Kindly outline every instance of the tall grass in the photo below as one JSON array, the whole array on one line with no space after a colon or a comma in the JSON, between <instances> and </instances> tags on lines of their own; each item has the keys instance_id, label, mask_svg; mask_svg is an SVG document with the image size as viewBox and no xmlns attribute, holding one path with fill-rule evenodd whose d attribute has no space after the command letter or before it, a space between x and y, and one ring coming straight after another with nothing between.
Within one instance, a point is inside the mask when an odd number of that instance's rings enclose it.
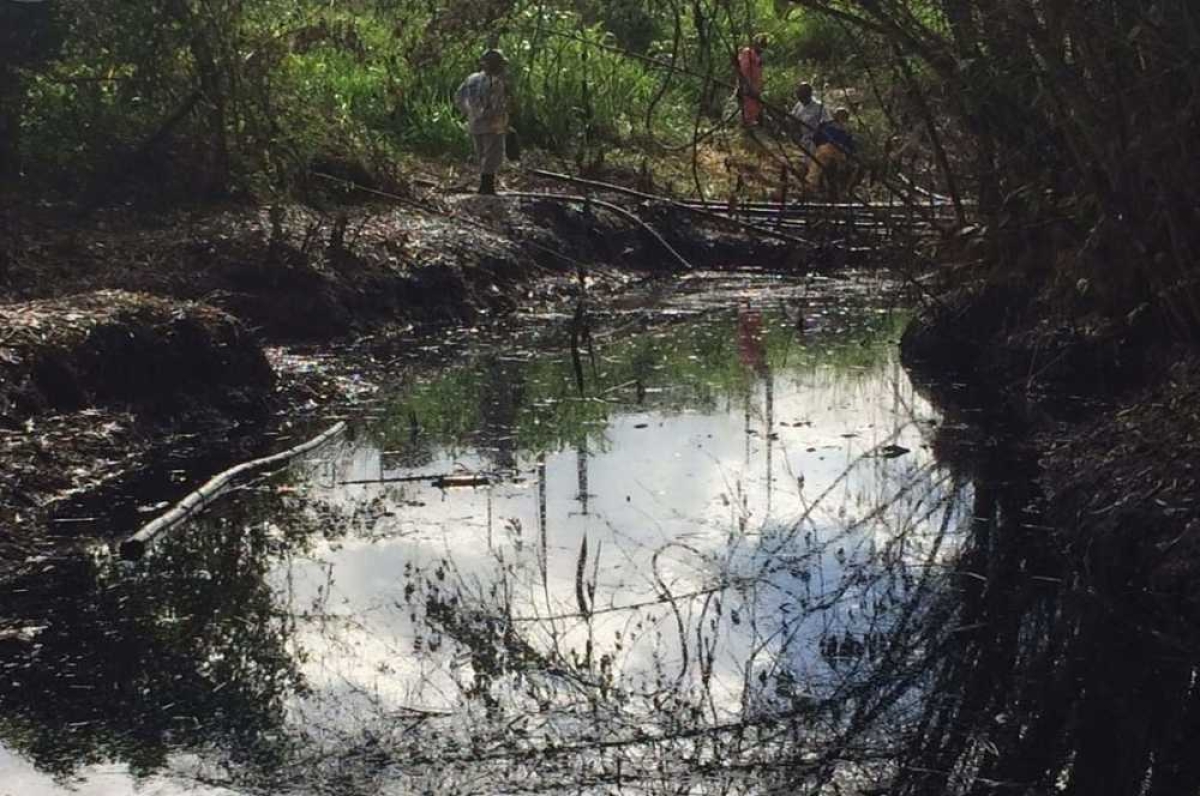
<instances>
[{"instance_id":1,"label":"tall grass","mask_svg":"<svg viewBox=\"0 0 1200 796\"><path fill-rule=\"evenodd\" d=\"M615 40L598 26L577 31L566 31L579 38L548 36L536 45L529 38L513 36L508 42L518 58L514 65L519 103L515 124L533 143L562 152L589 141L601 140L616 142L629 135L637 121L637 112L649 102L657 87L656 77L637 63L601 46L613 44Z\"/></svg>"}]
</instances>

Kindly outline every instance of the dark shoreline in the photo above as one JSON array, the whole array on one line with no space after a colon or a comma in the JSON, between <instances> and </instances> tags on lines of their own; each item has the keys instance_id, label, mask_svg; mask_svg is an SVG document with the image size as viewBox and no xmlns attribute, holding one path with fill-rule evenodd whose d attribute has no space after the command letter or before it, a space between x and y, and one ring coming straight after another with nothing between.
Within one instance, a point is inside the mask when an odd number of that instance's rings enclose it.
<instances>
[{"instance_id":1,"label":"dark shoreline","mask_svg":"<svg viewBox=\"0 0 1200 796\"><path fill-rule=\"evenodd\" d=\"M925 387L949 419L936 443L953 449L981 470L994 470L995 461L1022 461L1040 498L1045 531L1086 589L1179 618L1193 638L1200 618L1200 424L1200 360L1188 347L1156 348L1146 321L1082 332L1077 328L1053 327L1031 310L1033 298L1019 289L993 287L947 294L942 305L929 307L912 322L901 341L902 361L916 382ZM973 430L966 437L952 430L962 420Z\"/></svg>"}]
</instances>

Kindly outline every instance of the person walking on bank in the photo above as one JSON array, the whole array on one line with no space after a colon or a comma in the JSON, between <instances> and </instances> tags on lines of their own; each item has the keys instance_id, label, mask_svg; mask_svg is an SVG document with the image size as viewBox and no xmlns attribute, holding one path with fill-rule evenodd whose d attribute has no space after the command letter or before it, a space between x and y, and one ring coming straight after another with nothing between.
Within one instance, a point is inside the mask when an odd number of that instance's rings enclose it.
<instances>
[{"instance_id":1,"label":"person walking on bank","mask_svg":"<svg viewBox=\"0 0 1200 796\"><path fill-rule=\"evenodd\" d=\"M458 89L455 96L455 104L467 117L480 174L479 193L491 195L496 193L496 176L505 158L505 141L509 126L509 101L506 57L499 49L487 49L480 58L481 71L471 74Z\"/></svg>"},{"instance_id":2,"label":"person walking on bank","mask_svg":"<svg viewBox=\"0 0 1200 796\"><path fill-rule=\"evenodd\" d=\"M759 126L761 119L762 107L761 94L763 87L763 69L762 54L767 45L767 37L757 36L751 46L745 47L739 51L735 60L737 75L737 95L741 108L743 126L748 128Z\"/></svg>"}]
</instances>

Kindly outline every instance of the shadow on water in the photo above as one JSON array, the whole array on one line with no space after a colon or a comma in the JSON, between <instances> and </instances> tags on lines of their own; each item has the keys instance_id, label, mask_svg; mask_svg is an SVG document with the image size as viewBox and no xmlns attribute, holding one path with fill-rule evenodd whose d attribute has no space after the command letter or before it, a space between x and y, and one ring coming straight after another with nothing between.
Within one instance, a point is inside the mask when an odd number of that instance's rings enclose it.
<instances>
[{"instance_id":1,"label":"shadow on water","mask_svg":"<svg viewBox=\"0 0 1200 796\"><path fill-rule=\"evenodd\" d=\"M1154 598L1130 551L1102 550L1068 551L1061 535L1044 523L1044 498L1032 481L1037 466L999 430L989 435L947 424L937 441L941 449L959 453L953 464L967 473L974 488L969 532L952 571L952 585L934 597L930 614L939 618L923 629L922 681L931 697L915 712L898 759L908 762L898 767L889 792L899 794L954 793L1180 794L1194 792L1200 777L1200 761L1194 753L1200 738L1200 694L1195 687L1200 648L1194 635L1182 635L1171 611ZM959 438L964 429L976 444L974 451Z\"/></svg>"},{"instance_id":2,"label":"shadow on water","mask_svg":"<svg viewBox=\"0 0 1200 796\"><path fill-rule=\"evenodd\" d=\"M898 369L892 347L900 323L868 298L828 305L779 306L766 291L706 292L668 325L605 319L590 329L592 352L570 318L519 347L487 346L453 367L416 371L353 436L273 479L252 484L132 566L101 559L80 561L9 589L0 633L0 777L20 775L24 793L58 793L54 778L89 786L116 764L120 794L148 781L167 793L223 788L239 793L576 792L815 793L1185 793L1200 777L1193 751L1200 734L1196 647L1144 588L1131 557L1069 554L1046 520L1033 462L987 419L936 412Z\"/></svg>"},{"instance_id":3,"label":"shadow on water","mask_svg":"<svg viewBox=\"0 0 1200 796\"><path fill-rule=\"evenodd\" d=\"M274 770L286 760L285 701L303 687L290 642L293 620L277 611L277 595L266 579L273 566L272 557L290 545L248 518L280 514L286 508L278 495L265 493L240 504L223 519L206 523L202 533L181 535L162 547L155 559L136 566L103 558L55 562L45 573L7 584L0 599L6 618L0 648L0 743L30 760L40 770L69 781L89 766L121 762L135 779L163 770L170 755L217 748L227 762L255 770ZM291 525L298 539L314 534L315 520Z\"/></svg>"}]
</instances>

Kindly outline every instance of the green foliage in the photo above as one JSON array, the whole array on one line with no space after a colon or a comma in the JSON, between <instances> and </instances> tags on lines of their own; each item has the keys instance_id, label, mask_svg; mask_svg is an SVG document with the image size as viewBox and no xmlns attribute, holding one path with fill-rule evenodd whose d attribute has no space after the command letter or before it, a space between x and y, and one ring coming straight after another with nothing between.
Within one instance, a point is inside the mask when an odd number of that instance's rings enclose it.
<instances>
[{"instance_id":1,"label":"green foliage","mask_svg":"<svg viewBox=\"0 0 1200 796\"><path fill-rule=\"evenodd\" d=\"M621 48L635 53L644 54L662 34L661 25L662 19L653 12L650 4L636 0L609 0L609 2L593 2L585 5L584 19L591 24L597 24L612 34L614 40Z\"/></svg>"},{"instance_id":2,"label":"green foliage","mask_svg":"<svg viewBox=\"0 0 1200 796\"><path fill-rule=\"evenodd\" d=\"M466 159L471 145L452 95L486 46L500 46L509 54L515 101L514 125L526 143L586 163L599 162L610 149L644 144L648 117L656 142L687 142L700 107L729 96L731 54L756 30L774 36L767 91L786 105L800 67L796 56L813 57L826 31L810 18L778 18L768 0L684 6L634 0L517 4L503 0L456 0L442 4L411 0L345 3L223 0L105 0L68 4L60 0L64 13L52 46L38 48L51 59L21 85L20 130L27 178L71 192L113 182L185 198L236 191L272 192L302 185L313 164L343 163L347 172L373 174L408 155ZM836 56L839 44L816 54ZM672 56L679 72L665 69Z\"/></svg>"},{"instance_id":3,"label":"green foliage","mask_svg":"<svg viewBox=\"0 0 1200 796\"><path fill-rule=\"evenodd\" d=\"M853 35L843 24L831 18L810 12L799 10L788 15L774 30L773 39L776 43L774 58L786 64L799 64L803 68L835 69L861 51Z\"/></svg>"},{"instance_id":4,"label":"green foliage","mask_svg":"<svg viewBox=\"0 0 1200 796\"><path fill-rule=\"evenodd\" d=\"M519 103L514 125L532 142L559 151L567 151L600 139L615 142L628 135L636 121L635 109L646 106L656 87L655 78L632 61L600 46L614 43L601 27L595 27L573 31L561 24L557 32L579 37L547 36L540 41L516 40L513 48L521 60L513 66Z\"/></svg>"}]
</instances>

